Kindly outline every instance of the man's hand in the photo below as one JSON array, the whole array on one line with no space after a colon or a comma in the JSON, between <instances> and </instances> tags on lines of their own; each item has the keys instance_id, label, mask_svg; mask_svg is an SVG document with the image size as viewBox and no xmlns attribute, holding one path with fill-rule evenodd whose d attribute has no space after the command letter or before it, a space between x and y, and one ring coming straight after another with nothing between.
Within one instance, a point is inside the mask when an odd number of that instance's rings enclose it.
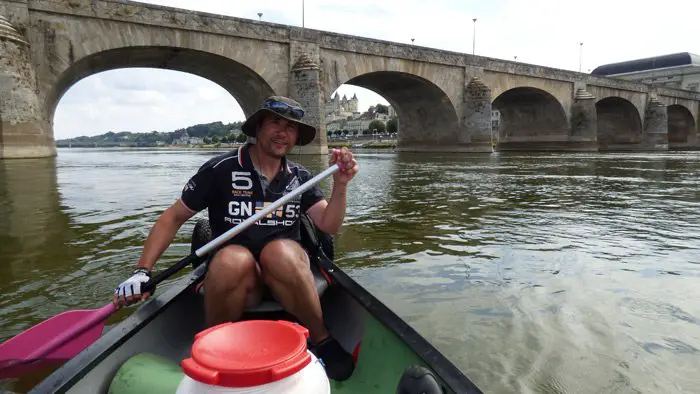
<instances>
[{"instance_id":1,"label":"man's hand","mask_svg":"<svg viewBox=\"0 0 700 394\"><path fill-rule=\"evenodd\" d=\"M150 278L150 272L144 268L136 269L132 274L132 276L120 284L115 290L113 298L113 303L118 304L123 306L132 304L141 300L147 300L151 294L147 293L141 293L141 288Z\"/></svg>"},{"instance_id":2,"label":"man's hand","mask_svg":"<svg viewBox=\"0 0 700 394\"><path fill-rule=\"evenodd\" d=\"M345 147L341 149L333 149L330 161L330 165L339 163L340 170L334 174L334 184L345 185L352 179L359 170L359 166L354 158L353 153Z\"/></svg>"}]
</instances>

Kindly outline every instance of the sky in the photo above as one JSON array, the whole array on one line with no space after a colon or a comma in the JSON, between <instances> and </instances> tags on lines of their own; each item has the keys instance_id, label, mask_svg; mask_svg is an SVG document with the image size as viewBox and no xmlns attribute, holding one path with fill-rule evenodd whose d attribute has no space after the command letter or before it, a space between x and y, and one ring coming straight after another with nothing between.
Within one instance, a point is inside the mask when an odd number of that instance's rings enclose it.
<instances>
[{"instance_id":1,"label":"sky","mask_svg":"<svg viewBox=\"0 0 700 394\"><path fill-rule=\"evenodd\" d=\"M643 2L631 0L590 0L586 1L554 0L498 0L486 1L464 0L345 0L304 0L304 25L309 28L410 44L415 37L414 45L467 53L471 53L475 41L475 54L521 62L576 71L580 69L586 73L599 65L678 52L700 53L700 24L696 23L700 10L700 2L689 0L667 0L662 3ZM173 71L146 69L122 69L104 72L84 78L71 87L59 102L54 119L54 134L56 139L102 134L108 131L170 131L196 124L220 121L227 123L245 119L237 101L219 86L201 77ZM302 26L302 0L196 0L148 0L143 2L258 20L257 12L263 12L262 21ZM387 101L370 90L343 84L337 91L350 97L357 92L360 110Z\"/></svg>"}]
</instances>

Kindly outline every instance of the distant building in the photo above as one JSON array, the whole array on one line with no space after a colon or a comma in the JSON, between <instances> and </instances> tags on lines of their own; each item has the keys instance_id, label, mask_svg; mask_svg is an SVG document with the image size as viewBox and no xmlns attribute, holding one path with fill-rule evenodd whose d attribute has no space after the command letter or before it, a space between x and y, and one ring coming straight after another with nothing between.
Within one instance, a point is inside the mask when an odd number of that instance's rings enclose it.
<instances>
[{"instance_id":1,"label":"distant building","mask_svg":"<svg viewBox=\"0 0 700 394\"><path fill-rule=\"evenodd\" d=\"M349 99L344 94L341 99L336 91L336 94L329 100L325 104L324 112L326 120L330 121L338 119L344 119L351 116L353 113L358 112L358 107L359 101L356 95Z\"/></svg>"},{"instance_id":2,"label":"distant building","mask_svg":"<svg viewBox=\"0 0 700 394\"><path fill-rule=\"evenodd\" d=\"M382 114L372 111L373 107L369 107L371 109L357 117L346 120L344 125L344 129L357 134L362 134L364 131L369 129L369 126L373 121L378 120L382 121L385 124L388 119L388 115Z\"/></svg>"},{"instance_id":3,"label":"distant building","mask_svg":"<svg viewBox=\"0 0 700 394\"><path fill-rule=\"evenodd\" d=\"M177 139L174 139L172 144L175 145L185 145L192 144L194 145L203 144L203 138L199 137L190 137L186 131L184 135Z\"/></svg>"},{"instance_id":4,"label":"distant building","mask_svg":"<svg viewBox=\"0 0 700 394\"><path fill-rule=\"evenodd\" d=\"M598 67L590 73L596 75L616 78L672 88L694 91L700 91L700 56L686 52L678 53L603 65Z\"/></svg>"},{"instance_id":5,"label":"distant building","mask_svg":"<svg viewBox=\"0 0 700 394\"><path fill-rule=\"evenodd\" d=\"M326 123L326 128L328 132L334 132L338 130L343 130L344 122L344 120L335 120L330 122Z\"/></svg>"}]
</instances>

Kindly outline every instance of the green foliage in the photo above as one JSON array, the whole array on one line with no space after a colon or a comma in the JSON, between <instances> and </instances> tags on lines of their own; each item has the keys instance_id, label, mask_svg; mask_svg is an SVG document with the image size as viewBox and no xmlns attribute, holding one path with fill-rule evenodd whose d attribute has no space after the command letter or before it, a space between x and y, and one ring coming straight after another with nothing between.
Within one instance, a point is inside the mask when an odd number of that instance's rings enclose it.
<instances>
[{"instance_id":1,"label":"green foliage","mask_svg":"<svg viewBox=\"0 0 700 394\"><path fill-rule=\"evenodd\" d=\"M162 145L168 145L172 144L174 140L182 138L186 133L188 137L198 137L203 139L203 143L207 144L221 142L234 142L236 138L233 130L238 130L242 126L243 122L235 122L228 124L224 124L220 121L207 124L200 124L177 130L170 132L161 132L153 131L146 133L134 133L126 131L118 132L110 131L101 135L89 137L83 136L70 139L57 140L56 145L59 147L66 147L70 146L77 147L152 147ZM245 142L245 135L242 141Z\"/></svg>"},{"instance_id":2,"label":"green foliage","mask_svg":"<svg viewBox=\"0 0 700 394\"><path fill-rule=\"evenodd\" d=\"M383 105L381 104L377 104L375 108L377 113L386 114L388 115L388 106Z\"/></svg>"},{"instance_id":3,"label":"green foliage","mask_svg":"<svg viewBox=\"0 0 700 394\"><path fill-rule=\"evenodd\" d=\"M385 123L378 119L373 121L369 124L369 130L373 133L376 129L376 132L380 133L384 133L386 131L386 127Z\"/></svg>"},{"instance_id":4,"label":"green foliage","mask_svg":"<svg viewBox=\"0 0 700 394\"><path fill-rule=\"evenodd\" d=\"M397 133L398 131L398 122L396 117L393 117L387 122L386 127L386 131L390 133Z\"/></svg>"}]
</instances>

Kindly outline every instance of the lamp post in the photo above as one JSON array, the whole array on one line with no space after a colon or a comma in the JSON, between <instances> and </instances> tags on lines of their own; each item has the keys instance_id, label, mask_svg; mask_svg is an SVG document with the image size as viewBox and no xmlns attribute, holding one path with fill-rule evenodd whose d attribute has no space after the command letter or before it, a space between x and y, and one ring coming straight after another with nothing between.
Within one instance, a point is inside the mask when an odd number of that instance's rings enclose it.
<instances>
[{"instance_id":1,"label":"lamp post","mask_svg":"<svg viewBox=\"0 0 700 394\"><path fill-rule=\"evenodd\" d=\"M579 60L579 72L581 72L582 68L582 52L583 42L580 42Z\"/></svg>"},{"instance_id":2,"label":"lamp post","mask_svg":"<svg viewBox=\"0 0 700 394\"><path fill-rule=\"evenodd\" d=\"M261 18L263 14L263 13L260 12L256 14L259 16L259 20L261 20Z\"/></svg>"},{"instance_id":3,"label":"lamp post","mask_svg":"<svg viewBox=\"0 0 700 394\"><path fill-rule=\"evenodd\" d=\"M305 26L305 15L304 0L302 0L302 28L306 27Z\"/></svg>"},{"instance_id":4,"label":"lamp post","mask_svg":"<svg viewBox=\"0 0 700 394\"><path fill-rule=\"evenodd\" d=\"M477 20L477 18L473 18L473 42L472 55L475 55L475 23Z\"/></svg>"},{"instance_id":5,"label":"lamp post","mask_svg":"<svg viewBox=\"0 0 700 394\"><path fill-rule=\"evenodd\" d=\"M411 38L412 45L414 42L415 38Z\"/></svg>"}]
</instances>

